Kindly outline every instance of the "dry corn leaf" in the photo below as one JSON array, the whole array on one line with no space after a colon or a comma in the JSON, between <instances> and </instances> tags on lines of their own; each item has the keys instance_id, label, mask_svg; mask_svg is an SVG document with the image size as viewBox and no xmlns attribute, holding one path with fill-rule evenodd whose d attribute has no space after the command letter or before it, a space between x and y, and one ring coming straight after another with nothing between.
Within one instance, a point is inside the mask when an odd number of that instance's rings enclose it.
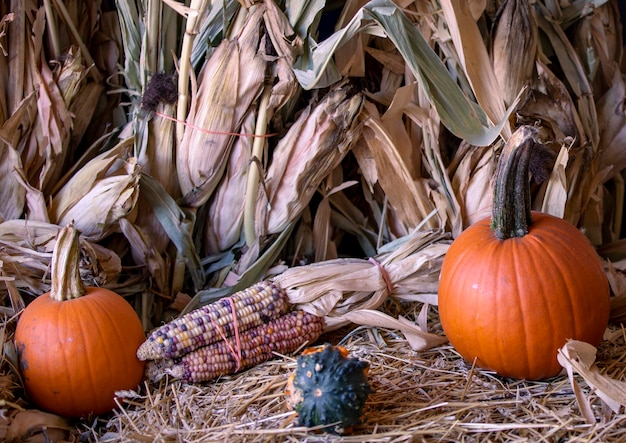
<instances>
[{"instance_id":1,"label":"dry corn leaf","mask_svg":"<svg viewBox=\"0 0 626 443\"><path fill-rule=\"evenodd\" d=\"M614 173L621 172L626 166L626 153L623 147L626 146L626 117L624 104L626 100L626 89L622 72L616 71L612 79L610 88L607 91L597 102L598 117L600 128L600 162L602 166L612 168L605 179L609 177Z\"/></svg>"},{"instance_id":2,"label":"dry corn leaf","mask_svg":"<svg viewBox=\"0 0 626 443\"><path fill-rule=\"evenodd\" d=\"M492 180L494 176L497 163L494 147L475 147L462 143L460 148L456 151L451 163L456 165L452 168L452 187L459 202L462 218L463 227L467 227L478 221L491 215L493 196Z\"/></svg>"},{"instance_id":3,"label":"dry corn leaf","mask_svg":"<svg viewBox=\"0 0 626 443\"><path fill-rule=\"evenodd\" d=\"M148 272L156 289L162 294L169 294L168 279L169 274L166 263L159 250L156 249L150 236L138 226L124 218L120 218L119 223L121 232L128 241L131 253L134 263L145 268Z\"/></svg>"},{"instance_id":4,"label":"dry corn leaf","mask_svg":"<svg viewBox=\"0 0 626 443\"><path fill-rule=\"evenodd\" d=\"M363 123L362 135L368 149L364 150L362 146L355 154L360 165L363 164L362 169L368 172L363 176L368 180L368 184L371 188L375 183L379 183L396 215L404 227L403 236L411 229L420 224L435 207L425 188L423 178L418 179L411 176L411 170L401 155L391 135L387 130L373 105L366 101L360 118ZM426 226L430 228L435 227L437 222L430 219ZM373 159L373 163L364 164L370 158Z\"/></svg>"},{"instance_id":5,"label":"dry corn leaf","mask_svg":"<svg viewBox=\"0 0 626 443\"><path fill-rule=\"evenodd\" d=\"M138 200L140 171L135 157L123 158L113 158L109 170L100 171L106 174L93 182L93 177L86 177L83 171L86 167L77 172L59 192L57 196L62 195L66 192L74 195L81 193L80 198L65 206L55 205L56 197L53 201L53 207L56 211L51 213L51 220L58 225L66 225L72 222L85 238L94 241L98 241L114 232L119 232L118 219L131 216ZM103 158L95 158L94 162L101 163Z\"/></svg>"},{"instance_id":6,"label":"dry corn leaf","mask_svg":"<svg viewBox=\"0 0 626 443\"><path fill-rule=\"evenodd\" d=\"M585 67L596 97L602 96L611 86L615 71L619 71L619 65L622 59L623 45L622 24L617 2L606 2L593 8L593 13L585 14L581 11L576 11L574 4L564 15L565 20L575 20L574 29L570 37L582 63Z\"/></svg>"},{"instance_id":7,"label":"dry corn leaf","mask_svg":"<svg viewBox=\"0 0 626 443\"><path fill-rule=\"evenodd\" d=\"M140 174L140 187L142 195L150 205L156 218L163 227L164 231L177 249L179 257L187 266L191 280L197 291L203 286L205 275L191 234L192 226L196 223L194 214L184 212L158 181L148 175Z\"/></svg>"},{"instance_id":8,"label":"dry corn leaf","mask_svg":"<svg viewBox=\"0 0 626 443\"><path fill-rule=\"evenodd\" d=\"M32 66L34 82L37 93L37 116L29 137L24 142L23 146L19 149L25 174L31 184L48 195L64 172L65 163L71 154L69 148L70 134L72 130L73 116L65 102L64 98L48 65L41 47L34 43L35 47L33 57L36 65ZM43 39L43 10L39 9L33 28L34 38Z\"/></svg>"},{"instance_id":9,"label":"dry corn leaf","mask_svg":"<svg viewBox=\"0 0 626 443\"><path fill-rule=\"evenodd\" d=\"M538 13L537 20L540 29L547 37L554 53L558 60L559 67L562 72L560 76L567 85L573 91L572 98L576 105L577 112L580 118L582 128L593 152L597 152L599 139L599 131L593 92L580 60L565 32L557 23Z\"/></svg>"},{"instance_id":10,"label":"dry corn leaf","mask_svg":"<svg viewBox=\"0 0 626 443\"><path fill-rule=\"evenodd\" d=\"M362 7L344 27L316 46L310 53L306 53L296 62L295 73L302 86L307 89L324 87L337 82L340 78L331 60L337 49L360 32L367 33L377 36L385 36L392 42L404 59L408 68L418 81L446 127L457 136L476 145L489 145L497 138L503 126L508 123L505 118L495 126L488 126L486 116L480 107L466 97L434 51L430 47L424 38L398 6L389 0L372 0Z\"/></svg>"},{"instance_id":11,"label":"dry corn leaf","mask_svg":"<svg viewBox=\"0 0 626 443\"><path fill-rule=\"evenodd\" d=\"M595 363L596 353L597 351L595 347L587 343L570 339L558 352L557 358L559 362L566 370L571 383L576 395L579 406L588 423L597 423L589 404L589 399L585 397L574 377L574 372L582 377L596 395L615 413L619 413L622 407L626 405L626 383L601 374Z\"/></svg>"},{"instance_id":12,"label":"dry corn leaf","mask_svg":"<svg viewBox=\"0 0 626 443\"><path fill-rule=\"evenodd\" d=\"M69 441L70 437L70 433L74 428L69 420L63 417L35 409L27 410L14 410L9 418L10 420L6 433L6 443L17 443L21 442L40 443L46 443L50 441Z\"/></svg>"},{"instance_id":13,"label":"dry corn leaf","mask_svg":"<svg viewBox=\"0 0 626 443\"><path fill-rule=\"evenodd\" d=\"M13 171L14 173L14 180L22 186L25 192L25 198L26 206L24 209L24 217L29 220L33 220L45 222L50 222L47 209L46 200L44 193L30 185L27 181L22 169L16 166ZM18 197L22 194L18 192Z\"/></svg>"},{"instance_id":14,"label":"dry corn leaf","mask_svg":"<svg viewBox=\"0 0 626 443\"><path fill-rule=\"evenodd\" d=\"M26 200L26 189L20 185L18 177L18 171L22 171L21 162L19 155L15 149L0 139L0 221L15 219L20 218L25 210ZM0 130L0 137L2 135Z\"/></svg>"},{"instance_id":15,"label":"dry corn leaf","mask_svg":"<svg viewBox=\"0 0 626 443\"><path fill-rule=\"evenodd\" d=\"M149 175L160 183L167 194L176 199L181 196L176 175L173 171L175 146L175 123L166 116L172 117L175 112L175 106L171 104L161 103L157 107L157 114L153 115L149 122L141 121L138 130L143 134L137 136L146 143L145 148L140 150L138 161L143 174ZM169 238L154 213L152 206L141 191L137 205L138 209L136 218L134 223L142 229L151 239L151 247L160 254L164 253L170 242Z\"/></svg>"},{"instance_id":16,"label":"dry corn leaf","mask_svg":"<svg viewBox=\"0 0 626 443\"><path fill-rule=\"evenodd\" d=\"M447 338L425 331L405 318L401 317L396 319L382 312L373 310L362 309L351 311L344 314L344 318L355 324L379 328L384 328L398 330L404 335L411 348L416 351L422 351L443 344L447 342Z\"/></svg>"},{"instance_id":17,"label":"dry corn leaf","mask_svg":"<svg viewBox=\"0 0 626 443\"><path fill-rule=\"evenodd\" d=\"M11 116L17 109L24 98L29 96L33 92L33 88L29 81L28 68L30 65L26 61L30 55L27 41L27 37L31 32L31 24L27 20L26 10L35 9L36 4L36 0L10 0L10 10L13 15L11 25L8 31L8 40L10 43L7 48L9 53L7 58L8 62L8 71L10 74L6 86L6 96L7 116Z\"/></svg>"},{"instance_id":18,"label":"dry corn leaf","mask_svg":"<svg viewBox=\"0 0 626 443\"><path fill-rule=\"evenodd\" d=\"M120 160L129 156L133 142L133 138L127 138L109 150L104 152L91 160L73 173L69 180L64 185L53 197L52 201L49 208L49 212L51 219L56 220L64 216L68 209L77 203L88 192L92 189L97 181L105 177L109 172L111 168L115 168L114 164Z\"/></svg>"},{"instance_id":19,"label":"dry corn leaf","mask_svg":"<svg viewBox=\"0 0 626 443\"><path fill-rule=\"evenodd\" d=\"M0 9L0 128L9 117L7 99L8 71L9 73L8 64L7 30L14 17L14 13L5 11Z\"/></svg>"},{"instance_id":20,"label":"dry corn leaf","mask_svg":"<svg viewBox=\"0 0 626 443\"><path fill-rule=\"evenodd\" d=\"M530 50L525 52L527 59L521 54L512 53L503 60L496 60L494 54L494 68L489 59L489 55L475 18L478 11L470 9L472 5L477 6L477 2L471 2L456 0L443 0L441 4L446 24L449 30L460 63L471 86L477 101L492 123L497 123L503 120L506 114L505 104L512 104L522 88L528 81L532 73L534 54ZM507 92L504 96L496 86L499 82L493 70L508 61L511 65L509 71L516 69L528 71L520 79L516 78L519 84L512 87L513 80L508 76ZM502 136L507 140L511 134L511 129L509 125L503 125ZM518 44L525 38L516 31L509 36L516 40ZM532 35L533 30L536 41L536 32L534 27L527 30ZM503 26L500 21L495 28ZM498 32L493 40L498 41ZM514 0L508 0L508 4Z\"/></svg>"},{"instance_id":21,"label":"dry corn leaf","mask_svg":"<svg viewBox=\"0 0 626 443\"><path fill-rule=\"evenodd\" d=\"M569 146L563 145L557 157L551 174L547 182L546 188L541 205L541 212L548 213L560 218L564 217L567 200L568 186L567 181L566 170L569 159Z\"/></svg>"}]
</instances>

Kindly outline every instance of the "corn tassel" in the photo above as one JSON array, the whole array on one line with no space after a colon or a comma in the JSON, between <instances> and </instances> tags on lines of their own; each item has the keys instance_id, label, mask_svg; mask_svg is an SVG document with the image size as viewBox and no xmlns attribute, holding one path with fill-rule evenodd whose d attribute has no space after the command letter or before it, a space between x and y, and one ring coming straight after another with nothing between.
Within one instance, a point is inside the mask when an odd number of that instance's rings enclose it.
<instances>
[{"instance_id":1,"label":"corn tassel","mask_svg":"<svg viewBox=\"0 0 626 443\"><path fill-rule=\"evenodd\" d=\"M137 357L142 360L166 359L179 357L201 347L232 336L237 332L245 331L279 317L287 312L289 306L286 293L269 281L264 281L236 293L231 296L194 310L154 330L140 347L137 352Z\"/></svg>"},{"instance_id":2,"label":"corn tassel","mask_svg":"<svg viewBox=\"0 0 626 443\"><path fill-rule=\"evenodd\" d=\"M186 382L195 383L211 380L223 375L233 374L239 371L264 362L272 358L275 352L282 353L294 352L301 346L314 341L321 335L323 328L323 318L303 311L294 311L283 316L244 332L240 335L238 348L234 339L227 341L222 341L203 347L185 355L170 364L161 365L165 374L182 380Z\"/></svg>"}]
</instances>

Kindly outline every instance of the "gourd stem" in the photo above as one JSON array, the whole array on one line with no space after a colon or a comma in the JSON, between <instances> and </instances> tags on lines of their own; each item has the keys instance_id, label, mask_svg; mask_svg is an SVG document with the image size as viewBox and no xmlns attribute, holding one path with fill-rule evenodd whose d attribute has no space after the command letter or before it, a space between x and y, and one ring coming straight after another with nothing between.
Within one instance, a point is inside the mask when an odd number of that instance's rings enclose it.
<instances>
[{"instance_id":1,"label":"gourd stem","mask_svg":"<svg viewBox=\"0 0 626 443\"><path fill-rule=\"evenodd\" d=\"M522 126L515 131L506 144L501 154L497 167L494 190L494 200L492 210L491 228L498 239L503 240L518 237L522 237L528 233L528 229L532 222L531 210L530 177L529 173L531 157L536 146L540 146L537 141L538 130L531 126Z\"/></svg>"},{"instance_id":2,"label":"gourd stem","mask_svg":"<svg viewBox=\"0 0 626 443\"><path fill-rule=\"evenodd\" d=\"M74 228L73 223L59 230L52 257L51 264L51 284L50 297L56 300L61 301L77 298L85 294L86 290L81 278L80 271L80 247L79 240L80 232Z\"/></svg>"}]
</instances>

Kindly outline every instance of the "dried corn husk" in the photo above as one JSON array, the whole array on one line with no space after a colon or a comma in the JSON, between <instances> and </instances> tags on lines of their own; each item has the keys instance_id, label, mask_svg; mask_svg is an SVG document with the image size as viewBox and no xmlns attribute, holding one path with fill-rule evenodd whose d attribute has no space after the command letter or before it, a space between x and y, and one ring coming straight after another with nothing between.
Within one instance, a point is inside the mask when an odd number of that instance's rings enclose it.
<instances>
[{"instance_id":1,"label":"dried corn husk","mask_svg":"<svg viewBox=\"0 0 626 443\"><path fill-rule=\"evenodd\" d=\"M494 177L497 164L496 153L496 147L475 147L462 142L452 160L449 168L454 192L459 202L462 218L462 224L464 228L484 218L491 216L491 211L493 200L492 178Z\"/></svg>"},{"instance_id":2,"label":"dried corn husk","mask_svg":"<svg viewBox=\"0 0 626 443\"><path fill-rule=\"evenodd\" d=\"M28 117L33 109L35 103L33 94L32 98L24 101L22 106L0 127L0 221L20 218L25 210L26 199L26 190L20 184L16 175L18 170L22 170L22 166L21 159L18 152L15 147L20 143L20 138L21 133L20 128L29 126L30 122Z\"/></svg>"},{"instance_id":3,"label":"dried corn husk","mask_svg":"<svg viewBox=\"0 0 626 443\"><path fill-rule=\"evenodd\" d=\"M252 151L253 137L241 136L235 142L232 149L224 176L208 205L208 215L204 233L204 246L208 255L213 255L227 250L241 239L244 214L244 205L246 198L246 186L249 168L261 168L259 161L252 161ZM243 123L241 129L245 134L250 134L253 128L255 114L250 113Z\"/></svg>"},{"instance_id":4,"label":"dried corn husk","mask_svg":"<svg viewBox=\"0 0 626 443\"><path fill-rule=\"evenodd\" d=\"M619 71L615 71L610 87L604 95L597 101L598 119L601 128L600 135L600 146L601 150L600 161L600 169L603 171L608 168L604 174L605 180L613 174L626 168L626 153L624 147L626 144L626 117L624 104L626 99L626 88L623 75Z\"/></svg>"},{"instance_id":5,"label":"dried corn husk","mask_svg":"<svg viewBox=\"0 0 626 443\"><path fill-rule=\"evenodd\" d=\"M623 45L622 24L617 2L606 2L593 8L593 13L578 13L582 16L575 23L573 35L571 39L581 61L585 67L596 99L605 94L612 84L615 74L619 70L623 52Z\"/></svg>"},{"instance_id":6,"label":"dried corn husk","mask_svg":"<svg viewBox=\"0 0 626 443\"><path fill-rule=\"evenodd\" d=\"M386 251L369 260L351 259L336 259L287 269L275 278L275 282L287 292L290 302L295 304L297 308L324 317L325 330L332 330L351 323L379 327L398 329L404 333L414 349L423 350L446 341L443 337L432 334L401 318L395 319L377 310L388 297L396 297L400 300L437 304L436 293L432 293L439 274L441 263L449 244L449 235L439 231L417 231L386 246Z\"/></svg>"},{"instance_id":7,"label":"dried corn husk","mask_svg":"<svg viewBox=\"0 0 626 443\"><path fill-rule=\"evenodd\" d=\"M0 261L2 265L3 275L15 277L15 284L20 290L35 296L49 291L50 287L49 265L56 240L56 235L60 227L49 223L21 220L10 220L0 224ZM81 237L81 277L88 285L101 286L115 284L122 270L120 257L112 251L100 245L92 243Z\"/></svg>"},{"instance_id":8,"label":"dried corn husk","mask_svg":"<svg viewBox=\"0 0 626 443\"><path fill-rule=\"evenodd\" d=\"M155 114L147 124L146 130L142 137L146 142L145 148L141 150L138 160L142 173L149 175L160 183L165 191L174 199L180 197L180 191L174 170L175 136L175 124L171 119ZM162 254L170 243L168 236L161 224L155 216L151 206L140 192L138 203L138 209L135 223L144 230L149 237L155 250ZM162 103L157 106L157 112L165 116L173 116L175 112L175 105Z\"/></svg>"},{"instance_id":9,"label":"dried corn husk","mask_svg":"<svg viewBox=\"0 0 626 443\"><path fill-rule=\"evenodd\" d=\"M0 128L9 117L7 106L7 87L9 79L8 78L8 57L7 37L7 30L14 17L14 13L5 10L0 7Z\"/></svg>"},{"instance_id":10,"label":"dried corn husk","mask_svg":"<svg viewBox=\"0 0 626 443\"><path fill-rule=\"evenodd\" d=\"M237 132L253 101L258 97L264 81L266 65L263 55L259 51L259 29L264 8L258 7L250 14L242 31L236 39L223 41L204 66L198 78L199 86L192 102L183 138L176 152L176 167L184 204L193 207L201 206L209 199L222 176L227 164L233 141L233 133Z\"/></svg>"},{"instance_id":11,"label":"dried corn husk","mask_svg":"<svg viewBox=\"0 0 626 443\"><path fill-rule=\"evenodd\" d=\"M375 183L379 183L401 227L400 231L395 234L401 236L405 235L414 227L418 225L424 220L428 220L426 227L431 228L436 227L439 221L426 218L436 207L431 197L432 193L425 178L411 176L411 167L401 153L394 133L387 129L382 119L371 104L366 103L360 118L364 125L362 132L365 143L354 152L368 184L371 188ZM365 164L368 159L373 159L373 163ZM389 221L393 226L396 222Z\"/></svg>"},{"instance_id":12,"label":"dried corn husk","mask_svg":"<svg viewBox=\"0 0 626 443\"><path fill-rule=\"evenodd\" d=\"M362 7L347 24L298 60L295 65L295 73L304 89L325 87L338 81L340 76L331 60L336 50L360 32L364 32L374 35L384 35L392 42L405 61L407 68L417 80L445 126L454 134L476 145L491 145L507 122L505 118L495 126L489 125L484 112L464 94L436 54L413 24L396 4L388 0L372 0Z\"/></svg>"},{"instance_id":13,"label":"dried corn husk","mask_svg":"<svg viewBox=\"0 0 626 443\"><path fill-rule=\"evenodd\" d=\"M471 2L456 0L443 0L441 3L446 25L449 31L457 53L457 57L472 88L473 93L481 107L492 123L497 123L505 119L506 112L505 105L512 105L522 88L530 79L533 67L534 53L531 52L532 46L536 47L537 34L535 28L527 29L530 34L527 43L529 47L527 55L531 59L521 61L516 58L515 65L509 66L508 70L518 72L502 72L503 64L513 62L510 58L502 60L494 52L503 50L502 46L507 46L508 41L502 41L503 38L510 39L509 35L503 36L501 27L516 27L518 23L510 23L501 15L500 20L496 25L493 54L494 66L489 62L489 55L476 20L484 12L480 9L480 2ZM500 75L514 74L514 78L506 77L507 82L505 94L497 85L500 80L495 73L496 68L500 70ZM511 129L509 125L503 125L502 135L506 140L511 134ZM515 19L521 21L525 19L516 15ZM533 22L527 25L532 26ZM506 15L506 11L501 14Z\"/></svg>"},{"instance_id":14,"label":"dried corn husk","mask_svg":"<svg viewBox=\"0 0 626 443\"><path fill-rule=\"evenodd\" d=\"M511 105L524 86L528 84L533 77L539 42L538 29L533 8L530 1L525 0L504 0L501 5L496 16L493 30L491 55L494 73L506 105Z\"/></svg>"},{"instance_id":15,"label":"dried corn husk","mask_svg":"<svg viewBox=\"0 0 626 443\"><path fill-rule=\"evenodd\" d=\"M302 210L309 202L323 178L338 165L356 141L358 124L356 118L361 109L363 98L360 94L351 94L348 86L344 85L336 88L329 92L317 103L311 103L302 112L296 121L279 141L274 151L272 162L269 167L257 200L255 230L257 236L261 237L283 231L292 221L298 218Z\"/></svg>"},{"instance_id":16,"label":"dried corn husk","mask_svg":"<svg viewBox=\"0 0 626 443\"><path fill-rule=\"evenodd\" d=\"M127 155L127 151L133 140L125 140L112 149L95 158L75 173L54 197L49 210L50 217L54 224L64 225L72 221L85 238L94 241L100 240L113 232L119 231L118 220L123 217L129 216L135 207L138 195L139 170L136 158Z\"/></svg>"}]
</instances>

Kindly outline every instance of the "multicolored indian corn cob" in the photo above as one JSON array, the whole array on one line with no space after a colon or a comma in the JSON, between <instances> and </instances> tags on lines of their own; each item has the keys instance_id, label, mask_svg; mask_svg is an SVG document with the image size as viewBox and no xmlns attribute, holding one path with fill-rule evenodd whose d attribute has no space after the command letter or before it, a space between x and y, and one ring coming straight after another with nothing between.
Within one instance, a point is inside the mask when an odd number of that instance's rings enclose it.
<instances>
[{"instance_id":1,"label":"multicolored indian corn cob","mask_svg":"<svg viewBox=\"0 0 626 443\"><path fill-rule=\"evenodd\" d=\"M159 365L166 374L193 383L211 380L220 376L234 373L261 363L270 359L274 356L273 352L288 353L296 351L300 346L315 341L323 331L323 318L303 311L293 311L269 322L243 332L239 334L240 346L239 350L234 337L225 342L223 340L195 350L179 358L172 360L172 364ZM159 378L159 374L153 373L152 377Z\"/></svg>"},{"instance_id":2,"label":"multicolored indian corn cob","mask_svg":"<svg viewBox=\"0 0 626 443\"><path fill-rule=\"evenodd\" d=\"M270 281L263 281L230 296L199 308L157 328L151 332L147 339L138 349L137 356L140 360L168 359L179 357L199 348L233 336L237 330L241 333L249 329L260 325L284 315L289 309L288 299L284 291Z\"/></svg>"}]
</instances>

